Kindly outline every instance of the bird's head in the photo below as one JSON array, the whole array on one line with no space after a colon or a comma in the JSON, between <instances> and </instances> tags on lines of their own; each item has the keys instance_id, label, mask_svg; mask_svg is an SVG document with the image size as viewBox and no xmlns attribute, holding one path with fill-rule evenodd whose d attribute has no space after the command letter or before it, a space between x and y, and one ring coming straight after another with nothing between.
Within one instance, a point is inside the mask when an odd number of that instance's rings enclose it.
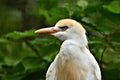
<instances>
[{"instance_id":1,"label":"bird's head","mask_svg":"<svg viewBox=\"0 0 120 80\"><path fill-rule=\"evenodd\" d=\"M85 35L85 30L80 23L72 19L63 19L59 21L54 25L56 26L52 27L46 28L36 30L35 32L38 33L49 33L62 40L77 39L80 37L86 36Z\"/></svg>"}]
</instances>

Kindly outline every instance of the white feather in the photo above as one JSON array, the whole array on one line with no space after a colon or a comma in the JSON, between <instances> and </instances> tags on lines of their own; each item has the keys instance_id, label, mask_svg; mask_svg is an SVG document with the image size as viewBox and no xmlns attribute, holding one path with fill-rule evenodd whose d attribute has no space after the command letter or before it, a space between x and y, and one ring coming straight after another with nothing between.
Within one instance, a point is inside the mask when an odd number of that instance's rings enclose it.
<instances>
[{"instance_id":1,"label":"white feather","mask_svg":"<svg viewBox=\"0 0 120 80\"><path fill-rule=\"evenodd\" d=\"M69 19L71 20L67 19L69 20L63 20L63 24L62 21L61 21L56 24L55 28L58 28L58 26L65 25L69 24L68 25L68 26L71 25L66 31L61 31L51 34L57 37L62 40L64 40L63 44L62 44L59 52L52 64L50 66L47 72L46 76L46 80L101 80L101 72L98 64L94 57L86 47L88 43L87 40L84 28L77 22L73 20ZM65 22L66 21L68 22Z\"/></svg>"}]
</instances>

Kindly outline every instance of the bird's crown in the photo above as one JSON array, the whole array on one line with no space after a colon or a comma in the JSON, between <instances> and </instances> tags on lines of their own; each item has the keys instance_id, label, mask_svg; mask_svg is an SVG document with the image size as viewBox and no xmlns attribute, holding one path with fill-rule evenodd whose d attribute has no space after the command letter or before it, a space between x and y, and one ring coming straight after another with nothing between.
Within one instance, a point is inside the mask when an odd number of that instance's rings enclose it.
<instances>
[{"instance_id":1,"label":"bird's crown","mask_svg":"<svg viewBox=\"0 0 120 80\"><path fill-rule=\"evenodd\" d=\"M56 24L55 27L63 28L68 27L68 28L72 27L76 27L81 31L85 32L85 30L80 23L72 19L61 19L63 20L59 20Z\"/></svg>"}]
</instances>

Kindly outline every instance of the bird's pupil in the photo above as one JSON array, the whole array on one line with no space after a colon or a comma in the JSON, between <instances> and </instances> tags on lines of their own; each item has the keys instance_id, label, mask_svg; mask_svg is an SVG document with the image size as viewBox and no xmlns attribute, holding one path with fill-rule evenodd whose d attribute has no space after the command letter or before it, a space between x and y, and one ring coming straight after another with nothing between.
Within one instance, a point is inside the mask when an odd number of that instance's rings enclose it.
<instances>
[{"instance_id":1,"label":"bird's pupil","mask_svg":"<svg viewBox=\"0 0 120 80\"><path fill-rule=\"evenodd\" d=\"M59 28L64 31L69 28L67 27L69 26L60 26Z\"/></svg>"}]
</instances>

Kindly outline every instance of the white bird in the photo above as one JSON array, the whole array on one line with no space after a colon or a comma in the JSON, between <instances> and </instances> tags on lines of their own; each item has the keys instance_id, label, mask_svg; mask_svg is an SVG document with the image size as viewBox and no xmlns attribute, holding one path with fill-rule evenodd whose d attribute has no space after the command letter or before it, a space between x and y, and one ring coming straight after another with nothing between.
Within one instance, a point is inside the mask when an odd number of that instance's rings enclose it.
<instances>
[{"instance_id":1,"label":"white bird","mask_svg":"<svg viewBox=\"0 0 120 80\"><path fill-rule=\"evenodd\" d=\"M34 32L39 33L49 33L64 41L62 44L59 52L52 63L48 69L46 76L46 80L101 80L101 72L98 64L94 57L91 53L86 47L88 43L86 36L86 32L85 30L80 23L72 19L62 19L56 23L54 27L39 29Z\"/></svg>"}]
</instances>

